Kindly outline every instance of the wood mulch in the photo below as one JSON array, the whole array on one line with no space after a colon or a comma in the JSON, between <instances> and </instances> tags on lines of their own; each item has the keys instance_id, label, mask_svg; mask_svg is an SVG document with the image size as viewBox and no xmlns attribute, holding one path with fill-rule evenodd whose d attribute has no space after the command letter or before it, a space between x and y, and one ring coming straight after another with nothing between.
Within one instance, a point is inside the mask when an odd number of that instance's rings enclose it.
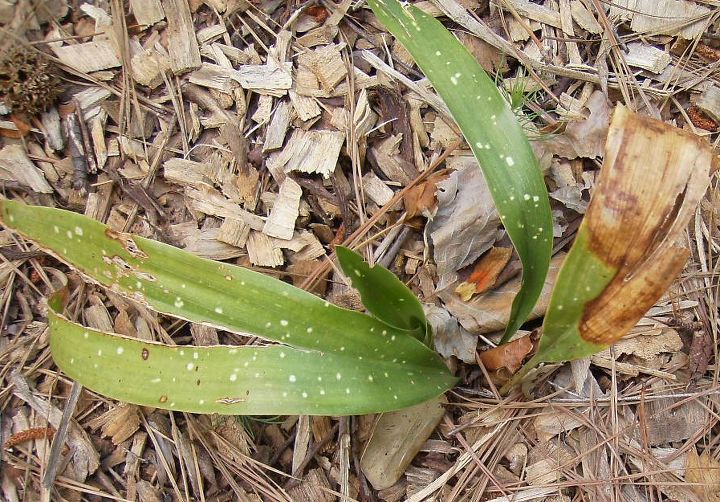
<instances>
[{"instance_id":1,"label":"wood mulch","mask_svg":"<svg viewBox=\"0 0 720 502\"><path fill-rule=\"evenodd\" d=\"M247 337L162 316L101 288L82 283L77 274L8 231L0 229L0 377L1 499L6 500L213 500L361 500L584 501L720 501L719 391L717 362L719 194L716 176L686 235L693 259L666 295L613 350L548 371L527 398L520 392L501 399L477 354L499 340L520 271L475 162L445 108L404 48L393 40L363 2L248 0L104 0L83 4L76 0L0 0L0 177L4 197L81 212L114 228L172 244L204 257L242 265L292 283L345 307L360 308L358 296L330 264L334 244L354 246L401 277L428 306L437 336L436 347L461 380L451 393L440 424L393 486L378 490L367 481L360 462L377 417L236 417L191 415L118 403L77 387L52 364L43 302L52 274L66 274L76 289L68 311L87 326L146 339L205 345L247 343ZM586 209L602 156L609 115L618 103L692 131L717 146L720 115L720 13L715 2L676 0L422 0L414 3L449 27L496 80L522 117L546 175L555 220L555 271ZM50 448L62 422L64 443Z\"/></svg>"}]
</instances>

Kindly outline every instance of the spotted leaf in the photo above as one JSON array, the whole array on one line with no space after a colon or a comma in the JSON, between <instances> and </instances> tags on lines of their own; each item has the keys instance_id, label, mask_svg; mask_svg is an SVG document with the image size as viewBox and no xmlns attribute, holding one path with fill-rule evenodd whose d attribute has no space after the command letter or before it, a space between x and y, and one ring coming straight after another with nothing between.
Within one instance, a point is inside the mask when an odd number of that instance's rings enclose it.
<instances>
[{"instance_id":1,"label":"spotted leaf","mask_svg":"<svg viewBox=\"0 0 720 502\"><path fill-rule=\"evenodd\" d=\"M503 340L507 341L529 315L541 292L549 266L552 246L552 222L548 195L537 161L526 137L514 113L477 61L457 39L438 21L411 5L393 0L369 0L369 4L378 18L411 54L446 104L465 137L480 165L503 223L523 265L522 287L514 301L510 319Z\"/></svg>"},{"instance_id":2,"label":"spotted leaf","mask_svg":"<svg viewBox=\"0 0 720 502\"><path fill-rule=\"evenodd\" d=\"M392 272L381 266L370 266L363 260L361 256L347 248L338 245L335 251L342 269L353 285L360 293L363 304L371 314L384 323L399 329L412 332L415 337L421 340L425 340L428 328L428 324L421 304L413 294Z\"/></svg>"},{"instance_id":3,"label":"spotted leaf","mask_svg":"<svg viewBox=\"0 0 720 502\"><path fill-rule=\"evenodd\" d=\"M0 217L6 226L21 233L78 270L90 280L163 313L239 333L249 333L283 344L266 347L170 347L88 330L62 317L57 298L51 302L51 349L58 366L85 386L119 400L160 407L197 412L277 414L350 414L387 411L419 403L449 389L456 382L438 355L407 333L361 313L342 309L281 281L239 267L203 259L162 243L113 231L102 224L78 214L56 209L29 206L5 199L0 202Z\"/></svg>"},{"instance_id":4,"label":"spotted leaf","mask_svg":"<svg viewBox=\"0 0 720 502\"><path fill-rule=\"evenodd\" d=\"M578 231L576 239L559 273L545 319L538 352L526 366L531 367L542 362L559 362L588 356L605 348L626 334L667 289L682 269L689 253L676 245L709 183L713 153L706 141L690 133L656 120L636 115L620 105L614 113L607 140L603 166L585 218Z\"/></svg>"}]
</instances>

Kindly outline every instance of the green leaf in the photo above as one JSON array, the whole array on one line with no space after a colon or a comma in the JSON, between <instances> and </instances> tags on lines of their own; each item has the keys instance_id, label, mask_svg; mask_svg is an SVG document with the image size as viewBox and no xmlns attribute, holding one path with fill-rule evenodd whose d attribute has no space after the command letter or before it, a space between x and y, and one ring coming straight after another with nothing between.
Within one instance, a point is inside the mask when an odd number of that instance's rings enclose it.
<instances>
[{"instance_id":1,"label":"green leaf","mask_svg":"<svg viewBox=\"0 0 720 502\"><path fill-rule=\"evenodd\" d=\"M72 212L31 206L5 200L0 202L0 216L6 226L23 234L94 281L163 313L239 333L250 333L285 344L268 347L170 347L92 331L63 319L56 298L52 303L51 349L59 367L88 387L116 399L155 406L195 412L270 414L357 414L393 410L419 403L445 392L456 381L437 354L406 333L364 314L340 308L283 282L243 268L203 259L159 242L113 231L103 224ZM144 348L150 353L146 359L142 358Z\"/></svg>"},{"instance_id":2,"label":"green leaf","mask_svg":"<svg viewBox=\"0 0 720 502\"><path fill-rule=\"evenodd\" d=\"M542 290L550 261L552 246L552 219L547 191L536 158L516 117L493 83L472 55L442 24L413 6L400 3L396 0L369 0L369 4L379 19L410 53L442 98L463 133L480 165L503 223L523 265L523 285L514 301L510 319L502 341L507 341L529 315Z\"/></svg>"},{"instance_id":3,"label":"green leaf","mask_svg":"<svg viewBox=\"0 0 720 502\"><path fill-rule=\"evenodd\" d=\"M353 287L357 289L361 296L362 302L369 312L382 322L398 329L413 332L413 336L421 340L425 339L428 324L421 304L413 294L392 272L381 266L370 266L363 260L361 256L347 248L340 246L335 248L337 257L343 271L351 281Z\"/></svg>"},{"instance_id":4,"label":"green leaf","mask_svg":"<svg viewBox=\"0 0 720 502\"><path fill-rule=\"evenodd\" d=\"M537 353L525 366L529 368L542 362L559 362L585 357L604 349L625 335L664 293L683 268L689 252L675 245L692 217L709 183L713 154L709 144L693 134L656 120L636 115L621 106L617 106L609 129L604 163L583 223L559 273L544 322L543 333Z\"/></svg>"}]
</instances>

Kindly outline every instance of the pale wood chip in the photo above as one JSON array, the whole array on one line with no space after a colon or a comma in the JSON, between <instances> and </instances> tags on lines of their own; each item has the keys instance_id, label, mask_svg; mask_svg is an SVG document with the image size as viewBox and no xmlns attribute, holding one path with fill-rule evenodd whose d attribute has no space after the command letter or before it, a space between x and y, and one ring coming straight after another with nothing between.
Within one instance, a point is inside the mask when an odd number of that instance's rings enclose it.
<instances>
[{"instance_id":1,"label":"pale wood chip","mask_svg":"<svg viewBox=\"0 0 720 502\"><path fill-rule=\"evenodd\" d=\"M133 78L137 83L154 89L164 82L163 75L170 67L170 61L167 56L154 49L149 49L136 53L131 60Z\"/></svg>"},{"instance_id":2,"label":"pale wood chip","mask_svg":"<svg viewBox=\"0 0 720 502\"><path fill-rule=\"evenodd\" d=\"M247 242L249 234L251 230L250 226L245 222L231 218L226 218L220 227L218 235L218 240L239 248L244 248Z\"/></svg>"},{"instance_id":3,"label":"pale wood chip","mask_svg":"<svg viewBox=\"0 0 720 502\"><path fill-rule=\"evenodd\" d=\"M287 249L293 252L290 256L290 261L293 263L312 260L326 254L324 247L313 233L304 230L295 232L290 240L273 239L273 245L280 249Z\"/></svg>"},{"instance_id":4,"label":"pale wood chip","mask_svg":"<svg viewBox=\"0 0 720 502\"><path fill-rule=\"evenodd\" d=\"M145 26L150 26L164 19L165 15L160 0L130 0L130 4L132 12L138 24Z\"/></svg>"},{"instance_id":5,"label":"pale wood chip","mask_svg":"<svg viewBox=\"0 0 720 502\"><path fill-rule=\"evenodd\" d=\"M296 221L299 214L299 207L302 190L299 184L288 177L281 183L278 196L275 201L269 216L263 228L263 233L269 236L287 240L292 238Z\"/></svg>"},{"instance_id":6,"label":"pale wood chip","mask_svg":"<svg viewBox=\"0 0 720 502\"><path fill-rule=\"evenodd\" d=\"M333 494L332 488L322 468L317 468L309 471L303 478L302 482L288 491L292 501L301 502L330 502L337 499Z\"/></svg>"},{"instance_id":7,"label":"pale wood chip","mask_svg":"<svg viewBox=\"0 0 720 502\"><path fill-rule=\"evenodd\" d=\"M58 151L63 151L65 144L65 142L61 127L61 122L57 108L53 106L41 115L41 119L46 140L51 149Z\"/></svg>"},{"instance_id":8,"label":"pale wood chip","mask_svg":"<svg viewBox=\"0 0 720 502\"><path fill-rule=\"evenodd\" d=\"M619 21L630 21L630 28L637 33L646 33L670 35L678 35L686 39L691 40L702 34L707 27L707 23L712 17L712 10L698 3L685 0L614 0L610 5L609 18Z\"/></svg>"},{"instance_id":9,"label":"pale wood chip","mask_svg":"<svg viewBox=\"0 0 720 502\"><path fill-rule=\"evenodd\" d=\"M130 404L122 403L108 411L93 421L100 423L103 436L110 437L114 445L119 445L131 437L139 428L140 419L137 406Z\"/></svg>"},{"instance_id":10,"label":"pale wood chip","mask_svg":"<svg viewBox=\"0 0 720 502\"><path fill-rule=\"evenodd\" d=\"M347 69L341 55L340 51L344 46L344 44L328 44L313 50L307 51L301 54L298 58L298 66L308 68L315 76L320 84L320 88L326 92L332 91L347 75Z\"/></svg>"},{"instance_id":11,"label":"pale wood chip","mask_svg":"<svg viewBox=\"0 0 720 502\"><path fill-rule=\"evenodd\" d=\"M233 76L235 71L219 65L207 63L203 63L199 69L192 72L189 76L190 82L200 86L218 90L224 92L229 93L238 85Z\"/></svg>"},{"instance_id":12,"label":"pale wood chip","mask_svg":"<svg viewBox=\"0 0 720 502\"><path fill-rule=\"evenodd\" d=\"M280 66L270 63L263 65L243 65L232 73L232 78L238 82L245 89L252 90L261 94L267 94L278 97L286 94L287 90L291 88L292 84L292 79L291 75L292 63L284 63Z\"/></svg>"},{"instance_id":13,"label":"pale wood chip","mask_svg":"<svg viewBox=\"0 0 720 502\"><path fill-rule=\"evenodd\" d=\"M14 181L30 188L35 192L46 193L52 193L53 189L48 183L43 173L28 157L22 145L16 144L8 144L0 150L0 180L10 181Z\"/></svg>"},{"instance_id":14,"label":"pale wood chip","mask_svg":"<svg viewBox=\"0 0 720 502\"><path fill-rule=\"evenodd\" d=\"M258 100L257 106L256 110L251 117L253 121L259 124L263 124L269 121L271 117L272 113L272 107L273 97L269 95L261 95Z\"/></svg>"},{"instance_id":15,"label":"pale wood chip","mask_svg":"<svg viewBox=\"0 0 720 502\"><path fill-rule=\"evenodd\" d=\"M116 53L113 44L107 40L100 40L71 45L60 46L60 47L51 46L51 48L60 61L64 64L82 73L89 73L112 68L118 67L122 64Z\"/></svg>"},{"instance_id":16,"label":"pale wood chip","mask_svg":"<svg viewBox=\"0 0 720 502\"><path fill-rule=\"evenodd\" d=\"M196 69L201 66L201 59L192 16L187 0L162 0L162 5L167 17L167 39L171 68L177 74Z\"/></svg>"},{"instance_id":17,"label":"pale wood chip","mask_svg":"<svg viewBox=\"0 0 720 502\"><path fill-rule=\"evenodd\" d=\"M591 34L599 35L602 31L602 28L595 17L581 1L572 1L570 7L573 20L584 30Z\"/></svg>"},{"instance_id":18,"label":"pale wood chip","mask_svg":"<svg viewBox=\"0 0 720 502\"><path fill-rule=\"evenodd\" d=\"M552 9L548 7L534 3L529 0L506 0L507 4L511 5L514 10L521 16L548 25L558 28L562 28L561 23L560 15Z\"/></svg>"},{"instance_id":19,"label":"pale wood chip","mask_svg":"<svg viewBox=\"0 0 720 502\"><path fill-rule=\"evenodd\" d=\"M240 249L218 240L220 228L211 228L203 230L199 230L192 221L184 224L172 225L171 230L185 245L184 250L201 257L216 260L227 260L241 256L245 253Z\"/></svg>"},{"instance_id":20,"label":"pale wood chip","mask_svg":"<svg viewBox=\"0 0 720 502\"><path fill-rule=\"evenodd\" d=\"M628 52L625 56L625 60L629 66L641 68L656 74L660 74L671 63L671 57L669 53L656 47L637 42L628 44Z\"/></svg>"},{"instance_id":21,"label":"pale wood chip","mask_svg":"<svg viewBox=\"0 0 720 502\"><path fill-rule=\"evenodd\" d=\"M212 189L212 167L208 164L177 158L167 159L163 165L163 176L166 181L183 186L187 186L199 189Z\"/></svg>"},{"instance_id":22,"label":"pale wood chip","mask_svg":"<svg viewBox=\"0 0 720 502\"><path fill-rule=\"evenodd\" d=\"M337 131L320 130L306 131L295 129L284 150L270 156L267 161L268 166L282 170L286 173L293 171L322 174L327 179L335 169L341 148L345 140L345 134Z\"/></svg>"},{"instance_id":23,"label":"pale wood chip","mask_svg":"<svg viewBox=\"0 0 720 502\"><path fill-rule=\"evenodd\" d=\"M289 102L283 100L278 104L267 128L263 148L263 152L273 151L282 147L287 130L290 124L292 108Z\"/></svg>"},{"instance_id":24,"label":"pale wood chip","mask_svg":"<svg viewBox=\"0 0 720 502\"><path fill-rule=\"evenodd\" d=\"M371 200L381 207L388 203L394 195L394 192L373 172L371 171L363 176L363 189L366 196Z\"/></svg>"},{"instance_id":25,"label":"pale wood chip","mask_svg":"<svg viewBox=\"0 0 720 502\"><path fill-rule=\"evenodd\" d=\"M331 44L334 40L338 33L338 27L326 24L317 28L316 28L297 38L297 43L304 47L310 48L321 45Z\"/></svg>"},{"instance_id":26,"label":"pale wood chip","mask_svg":"<svg viewBox=\"0 0 720 502\"><path fill-rule=\"evenodd\" d=\"M249 225L253 230L262 230L265 224L263 218L243 209L225 197L216 190L207 188L199 189L189 187L184 191L192 208L205 214L215 216L226 218L231 218L242 221Z\"/></svg>"},{"instance_id":27,"label":"pale wood chip","mask_svg":"<svg viewBox=\"0 0 720 502\"><path fill-rule=\"evenodd\" d=\"M705 113L717 122L720 122L720 88L714 85L712 85L700 94L695 104Z\"/></svg>"},{"instance_id":28,"label":"pale wood chip","mask_svg":"<svg viewBox=\"0 0 720 502\"><path fill-rule=\"evenodd\" d=\"M196 33L197 40L201 45L215 40L221 37L227 33L227 29L222 24L218 24L203 28Z\"/></svg>"},{"instance_id":29,"label":"pale wood chip","mask_svg":"<svg viewBox=\"0 0 720 502\"><path fill-rule=\"evenodd\" d=\"M271 238L261 232L251 231L247 243L247 250L249 259L252 264L257 266L274 267L281 266L284 262L284 257L281 249L275 247Z\"/></svg>"},{"instance_id":30,"label":"pale wood chip","mask_svg":"<svg viewBox=\"0 0 720 502\"><path fill-rule=\"evenodd\" d=\"M293 90L289 90L289 95L292 105L298 117L304 121L308 121L319 116L322 111L316 100L311 97L299 94Z\"/></svg>"}]
</instances>

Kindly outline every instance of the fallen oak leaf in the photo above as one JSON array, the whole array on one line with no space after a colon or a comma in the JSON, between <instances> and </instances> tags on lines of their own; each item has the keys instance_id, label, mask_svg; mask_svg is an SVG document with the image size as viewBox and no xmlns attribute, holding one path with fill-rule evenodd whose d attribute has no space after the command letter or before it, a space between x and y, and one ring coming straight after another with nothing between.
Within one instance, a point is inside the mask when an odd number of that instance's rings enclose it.
<instances>
[{"instance_id":1,"label":"fallen oak leaf","mask_svg":"<svg viewBox=\"0 0 720 502\"><path fill-rule=\"evenodd\" d=\"M455 292L460 296L463 301L469 301L473 295L485 292L494 285L499 275L508 263L512 255L512 248L492 247L488 252L484 254L476 264L470 276L456 287Z\"/></svg>"}]
</instances>

